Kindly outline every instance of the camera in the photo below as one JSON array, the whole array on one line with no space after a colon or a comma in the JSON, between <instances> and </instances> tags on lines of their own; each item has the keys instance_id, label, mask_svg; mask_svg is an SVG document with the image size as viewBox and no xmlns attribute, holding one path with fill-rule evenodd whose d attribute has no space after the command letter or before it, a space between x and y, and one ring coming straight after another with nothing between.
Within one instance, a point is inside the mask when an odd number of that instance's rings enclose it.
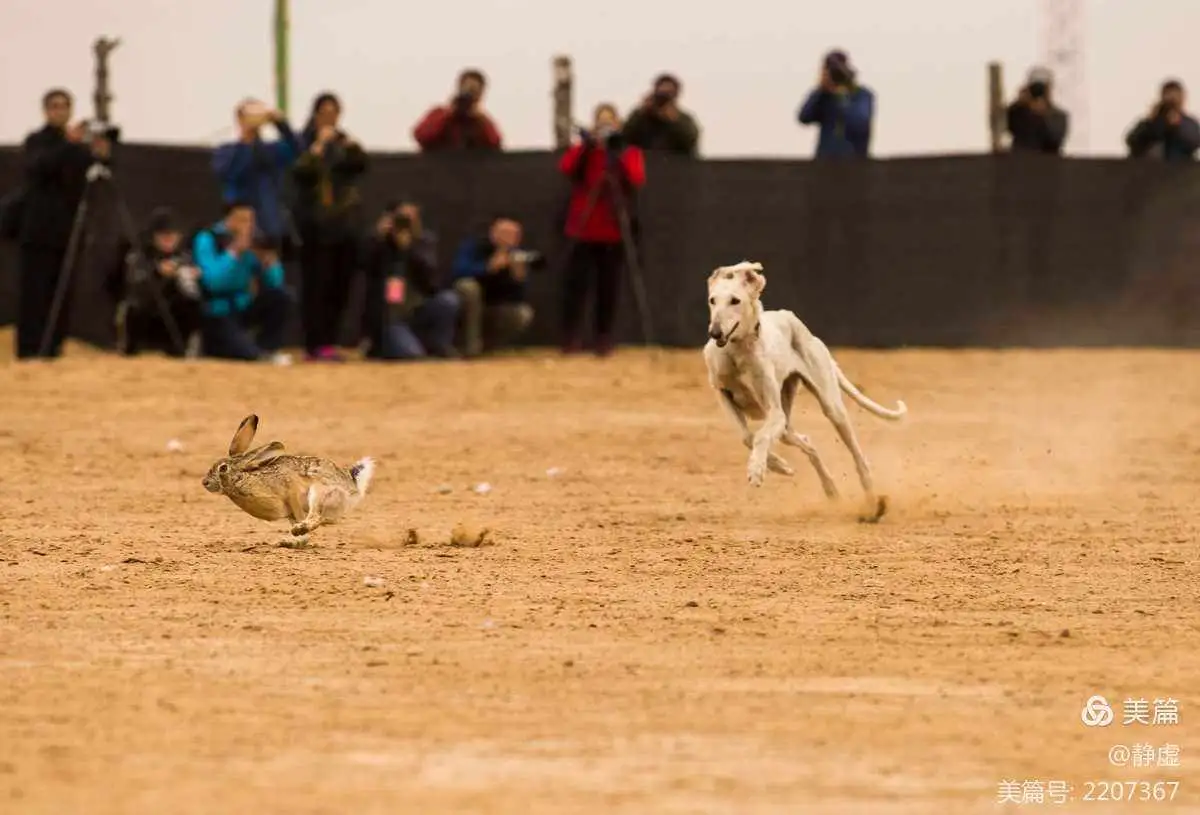
<instances>
[{"instance_id":1,"label":"camera","mask_svg":"<svg viewBox=\"0 0 1200 815\"><path fill-rule=\"evenodd\" d=\"M475 101L475 95L468 91L463 91L456 95L452 101L452 105L457 115L465 115L470 109Z\"/></svg>"},{"instance_id":2,"label":"camera","mask_svg":"<svg viewBox=\"0 0 1200 815\"><path fill-rule=\"evenodd\" d=\"M654 92L652 99L653 106L657 108L662 108L673 100L673 94L669 91L665 90L659 90Z\"/></svg>"},{"instance_id":3,"label":"camera","mask_svg":"<svg viewBox=\"0 0 1200 815\"><path fill-rule=\"evenodd\" d=\"M545 268L546 264L546 258L543 253L532 250L517 250L510 253L510 258L513 263L524 263L530 270L540 270Z\"/></svg>"},{"instance_id":4,"label":"camera","mask_svg":"<svg viewBox=\"0 0 1200 815\"><path fill-rule=\"evenodd\" d=\"M393 217L393 232L412 231L413 223L411 217L406 214L397 213Z\"/></svg>"},{"instance_id":5,"label":"camera","mask_svg":"<svg viewBox=\"0 0 1200 815\"><path fill-rule=\"evenodd\" d=\"M120 135L120 128L116 126L110 125L93 119L89 119L82 122L85 133L85 138L89 141L94 141L100 139L104 139L111 142L118 142Z\"/></svg>"},{"instance_id":6,"label":"camera","mask_svg":"<svg viewBox=\"0 0 1200 815\"><path fill-rule=\"evenodd\" d=\"M1028 85L1029 96L1033 99L1042 99L1047 97L1048 93L1048 85L1044 82L1033 82Z\"/></svg>"}]
</instances>

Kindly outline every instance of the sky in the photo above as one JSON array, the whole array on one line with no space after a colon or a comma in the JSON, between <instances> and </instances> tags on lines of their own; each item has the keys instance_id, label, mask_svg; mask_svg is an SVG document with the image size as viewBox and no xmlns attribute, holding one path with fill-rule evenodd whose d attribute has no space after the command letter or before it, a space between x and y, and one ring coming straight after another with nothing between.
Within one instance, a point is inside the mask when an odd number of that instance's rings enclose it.
<instances>
[{"instance_id":1,"label":"sky","mask_svg":"<svg viewBox=\"0 0 1200 815\"><path fill-rule=\"evenodd\" d=\"M979 152L988 148L986 63L995 59L1004 65L1006 94L1013 95L1031 65L1044 61L1045 6L1058 0L756 0L698 2L625 0L578 3L561 0L449 0L415 5L387 0L291 0L291 120L299 127L316 92L333 89L345 102L344 127L371 150L413 151L412 127L426 109L449 98L459 68L480 67L490 78L485 106L498 123L508 149L545 149L551 145L551 59L562 52L575 58L575 117L583 121L599 101L615 101L624 112L646 93L653 76L667 70L683 79L682 106L694 114L702 128L701 152L706 158L811 156L816 133L796 123L797 108L816 78L820 57L830 47L844 48L878 101L872 154L882 157ZM0 54L0 144L15 143L38 124L40 95L50 86L64 86L76 94L78 114L91 115L92 40L100 35L121 37L122 45L110 58L114 116L128 142L211 145L232 135L232 107L245 95L273 99L272 0L0 0L0 31L7 33ZM1173 76L1200 87L1200 0L1081 0L1082 102L1075 100L1067 154L1122 155L1124 132L1150 108L1162 78Z\"/></svg>"}]
</instances>

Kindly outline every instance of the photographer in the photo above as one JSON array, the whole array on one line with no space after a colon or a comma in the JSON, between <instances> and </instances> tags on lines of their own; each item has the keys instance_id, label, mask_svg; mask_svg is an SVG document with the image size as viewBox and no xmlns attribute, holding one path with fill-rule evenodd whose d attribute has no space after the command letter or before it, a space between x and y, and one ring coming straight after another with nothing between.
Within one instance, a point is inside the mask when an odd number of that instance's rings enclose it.
<instances>
[{"instance_id":1,"label":"photographer","mask_svg":"<svg viewBox=\"0 0 1200 815\"><path fill-rule=\"evenodd\" d=\"M501 216L493 219L485 235L467 239L460 247L453 264L454 285L462 303L463 321L463 349L466 356L473 357L509 344L529 327L534 316L533 307L526 302L526 285L530 270L545 268L544 255L521 248L523 228L515 219Z\"/></svg>"},{"instance_id":2,"label":"photographer","mask_svg":"<svg viewBox=\"0 0 1200 815\"><path fill-rule=\"evenodd\" d=\"M1052 73L1046 68L1033 68L1029 73L1026 85L1020 90L1017 100L1007 108L1007 129L1011 136L1011 152L1034 152L1048 154L1060 154L1067 135L1069 121L1067 112L1054 105L1052 101Z\"/></svg>"},{"instance_id":3,"label":"photographer","mask_svg":"<svg viewBox=\"0 0 1200 815\"><path fill-rule=\"evenodd\" d=\"M456 358L453 339L460 301L454 291L442 290L437 281L436 238L422 226L419 207L410 200L390 204L381 215L365 252L364 265L367 286L364 313L364 331L368 343L367 358L389 360L422 358L431 355L446 358Z\"/></svg>"},{"instance_id":4,"label":"photographer","mask_svg":"<svg viewBox=\"0 0 1200 815\"><path fill-rule=\"evenodd\" d=\"M260 360L283 364L291 363L290 357L280 352L293 303L291 293L284 285L284 271L279 259L279 241L267 235L255 236L256 214L247 202L235 201L227 204L223 220L197 234L193 243L193 256L200 269L200 282L203 299L202 335L204 354L218 358L253 361Z\"/></svg>"},{"instance_id":5,"label":"photographer","mask_svg":"<svg viewBox=\"0 0 1200 815\"><path fill-rule=\"evenodd\" d=\"M124 246L123 261L110 278L110 291L118 301L116 316L118 352L132 356L147 348L165 351L168 355L194 357L200 353L201 308L200 271L192 262L191 254L183 244L183 235L169 209L161 208L152 212L138 247ZM164 309L185 347L177 347L164 314Z\"/></svg>"},{"instance_id":6,"label":"photographer","mask_svg":"<svg viewBox=\"0 0 1200 815\"><path fill-rule=\"evenodd\" d=\"M87 173L94 161L108 165L116 130L92 127L85 121L67 127L72 111L72 98L66 90L53 89L42 97L45 126L28 135L23 144L24 190L16 203L19 279L19 290L16 332L16 355L19 360L40 356L40 348L62 273L76 214L87 187ZM72 299L69 292L63 301L46 355L52 358L60 357ZM81 256L77 253L73 263L78 268Z\"/></svg>"},{"instance_id":7,"label":"photographer","mask_svg":"<svg viewBox=\"0 0 1200 815\"><path fill-rule=\"evenodd\" d=\"M646 151L664 151L695 158L698 154L699 128L692 115L679 108L678 102L681 86L677 78L669 74L663 74L655 80L653 90L643 101L638 109L631 113L623 127L627 143Z\"/></svg>"},{"instance_id":8,"label":"photographer","mask_svg":"<svg viewBox=\"0 0 1200 815\"><path fill-rule=\"evenodd\" d=\"M260 100L248 99L239 104L235 111L239 135L238 141L218 145L212 157L212 168L220 183L223 201L227 203L237 201L244 202L253 208L259 231L278 242L292 235L281 198L281 186L286 172L301 153L302 147L283 114L278 111L270 111ZM260 129L269 122L277 128L280 139L269 143L261 138Z\"/></svg>"},{"instance_id":9,"label":"photographer","mask_svg":"<svg viewBox=\"0 0 1200 815\"><path fill-rule=\"evenodd\" d=\"M572 180L564 233L572 245L567 261L563 312L564 352L571 353L582 350L582 319L589 291L593 286L596 290L595 309L596 353L606 355L614 349L614 329L626 248L620 220L623 215L632 221L632 196L646 181L644 156L639 148L626 145L621 130L621 122L615 106L605 103L595 109L592 132L581 132L581 141L569 148L560 161L560 171Z\"/></svg>"},{"instance_id":10,"label":"photographer","mask_svg":"<svg viewBox=\"0 0 1200 815\"><path fill-rule=\"evenodd\" d=\"M357 268L361 207L361 200L358 182L366 169L367 157L362 147L337 126L341 111L341 101L332 93L322 93L315 99L310 117L301 135L301 142L305 150L293 169L298 195L296 214L302 244L300 248L302 325L308 360L338 361L338 336L348 299L352 277Z\"/></svg>"},{"instance_id":11,"label":"photographer","mask_svg":"<svg viewBox=\"0 0 1200 815\"><path fill-rule=\"evenodd\" d=\"M843 51L835 50L826 55L822 63L817 88L810 93L799 111L798 120L803 125L819 125L816 158L868 157L874 116L874 97L872 91L856 82L856 72L851 66L847 55Z\"/></svg>"},{"instance_id":12,"label":"photographer","mask_svg":"<svg viewBox=\"0 0 1200 815\"><path fill-rule=\"evenodd\" d=\"M448 105L432 108L415 127L412 134L423 152L455 150L488 150L497 151L501 149L501 136L494 122L481 106L487 81L482 72L470 68L459 75L457 92Z\"/></svg>"},{"instance_id":13,"label":"photographer","mask_svg":"<svg viewBox=\"0 0 1200 815\"><path fill-rule=\"evenodd\" d=\"M1191 161L1200 147L1200 125L1195 118L1184 112L1185 92L1182 83L1177 80L1169 80L1162 85L1159 99L1151 109L1149 115L1137 123L1127 135L1126 142L1131 159L1153 156L1166 161Z\"/></svg>"}]
</instances>

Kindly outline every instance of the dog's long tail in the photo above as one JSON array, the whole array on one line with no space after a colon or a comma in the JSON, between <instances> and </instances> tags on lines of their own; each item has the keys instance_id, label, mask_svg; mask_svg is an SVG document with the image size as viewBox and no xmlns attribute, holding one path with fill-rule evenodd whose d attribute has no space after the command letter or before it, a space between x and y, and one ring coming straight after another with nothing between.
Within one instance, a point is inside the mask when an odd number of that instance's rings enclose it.
<instances>
[{"instance_id":1,"label":"dog's long tail","mask_svg":"<svg viewBox=\"0 0 1200 815\"><path fill-rule=\"evenodd\" d=\"M373 459L369 457L364 457L354 464L349 471L357 489L359 496L364 496L372 480L375 470L375 463Z\"/></svg>"},{"instance_id":2,"label":"dog's long tail","mask_svg":"<svg viewBox=\"0 0 1200 815\"><path fill-rule=\"evenodd\" d=\"M834 366L841 388L856 402L865 409L879 417L893 421L898 420L907 413L907 405L901 400L897 400L896 409L888 409L873 401L864 394L847 378L835 361Z\"/></svg>"}]
</instances>

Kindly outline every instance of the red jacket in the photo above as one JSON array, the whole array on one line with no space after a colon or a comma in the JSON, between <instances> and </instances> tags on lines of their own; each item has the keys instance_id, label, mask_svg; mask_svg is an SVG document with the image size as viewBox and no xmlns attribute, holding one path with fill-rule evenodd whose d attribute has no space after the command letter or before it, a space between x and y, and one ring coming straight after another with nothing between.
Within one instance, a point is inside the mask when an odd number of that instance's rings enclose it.
<instances>
[{"instance_id":1,"label":"red jacket","mask_svg":"<svg viewBox=\"0 0 1200 815\"><path fill-rule=\"evenodd\" d=\"M501 136L494 122L485 114L467 118L455 117L450 107L437 107L430 109L413 130L413 136L423 151L428 151L467 148L499 150L501 146Z\"/></svg>"},{"instance_id":2,"label":"red jacket","mask_svg":"<svg viewBox=\"0 0 1200 815\"><path fill-rule=\"evenodd\" d=\"M602 183L609 160L607 151L599 147L588 148L585 160L583 144L575 144L565 153L560 162L560 172L572 178L573 183L567 209L565 232L567 237L586 242L605 243L620 243L622 238L611 186L604 183L585 222L581 222L593 190ZM624 188L626 194L645 185L646 175L643 151L636 147L625 147L612 171ZM576 174L582 170L582 177ZM586 162L581 168L581 160Z\"/></svg>"}]
</instances>

